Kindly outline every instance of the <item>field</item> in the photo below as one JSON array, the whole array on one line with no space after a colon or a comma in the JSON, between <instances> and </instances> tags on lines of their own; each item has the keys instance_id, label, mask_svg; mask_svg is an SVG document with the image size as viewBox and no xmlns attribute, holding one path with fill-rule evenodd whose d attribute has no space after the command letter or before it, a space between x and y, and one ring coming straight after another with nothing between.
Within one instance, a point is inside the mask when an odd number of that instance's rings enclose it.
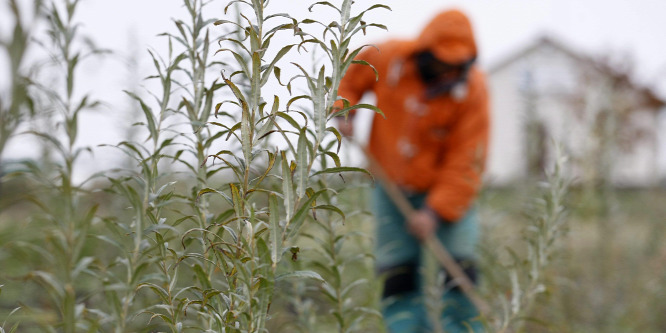
<instances>
[{"instance_id":1,"label":"field","mask_svg":"<svg viewBox=\"0 0 666 333\"><path fill-rule=\"evenodd\" d=\"M662 314L665 310L663 299L666 288L664 269L666 262L666 244L663 240L666 230L665 218L666 210L663 204L666 194L663 190L616 190L589 200L589 196L580 191L573 190L567 197L570 213L567 224L569 230L567 236L561 240L562 247L548 273L551 284L550 290L540 297L540 303L532 316L544 325L536 325L528 331L569 332L662 332L666 327ZM487 190L482 203L487 237L494 248L513 243L520 234L523 202L528 200L520 190Z\"/></svg>"},{"instance_id":2,"label":"field","mask_svg":"<svg viewBox=\"0 0 666 333\"><path fill-rule=\"evenodd\" d=\"M333 119L360 107L382 114L369 104L350 105L336 95L343 75L352 63L360 50L351 43L368 29L387 29L383 24L366 21L364 14L389 7L345 1L304 3L306 12L325 11L323 22L278 12L269 1L222 1L226 7L214 17L207 10L214 1L182 0L183 10L173 22L173 29L161 35L165 52L150 50L144 54L154 67L144 86L125 89L126 106L96 99L95 90L105 87L80 84L81 63L109 54L90 40L77 20L78 0L9 2L7 7L13 19L13 33L2 37L1 49L9 56L8 85L0 95L0 332L383 332L379 296L383 280L374 274L373 238L375 222L368 210L372 175L365 169L343 165L347 147ZM483 226L483 240L478 250L482 275L479 291L491 310L482 320L490 332L665 332L666 263L664 191L569 187L569 180L560 155L546 179L530 180L521 188L485 189L478 200ZM81 119L103 108L117 115L126 133L117 141L90 148L82 134L91 125ZM439 269L433 261L422 270L428 277L428 310L435 319L442 307ZM119 153L116 164L86 178L82 169L85 156L104 156L111 150ZM15 142L27 142L34 155L23 159L4 155L5 148Z\"/></svg>"},{"instance_id":3,"label":"field","mask_svg":"<svg viewBox=\"0 0 666 333\"><path fill-rule=\"evenodd\" d=\"M584 196L580 191L572 190L567 197L569 212L567 235L558 240L559 248L546 274L547 291L539 295L524 332L662 332L666 327L666 321L662 315L666 309L663 299L666 294L666 245L663 241L666 227L664 223L666 193L662 190L617 190L609 193L613 216L603 218L596 212L598 208L581 200ZM27 203L19 203L1 215L0 234L4 245L1 258L3 291L0 300L3 316L19 304L45 309L18 312L12 316L29 323L36 314L46 315L50 308L48 299L38 285L22 279L7 279L27 273L27 268L44 261L36 252L9 252L6 245L22 240L30 242L35 226L26 217L33 208ZM525 217L529 191L522 189L486 189L479 202L484 230L481 254L486 250L501 254L506 247L521 248L523 230L528 222ZM317 294L316 283L298 280L279 288L271 313L273 318L268 322L271 331L289 332L295 329L307 331L306 326L321 332L336 331L334 319L327 311L331 306ZM350 258L359 253L370 253L374 223L372 216L361 214L350 219L336 231L341 234L362 233L348 240L339 252L341 258ZM345 283L366 279L355 291L354 299L369 307L377 307L379 284L373 277L372 260L367 258L349 266L344 274ZM482 276L481 291L489 301L510 290L508 280L488 281L489 276L504 276L506 269L493 256L482 256L485 260L482 269L488 276ZM324 260L315 243L306 238L299 242L302 254L296 264L321 271L317 263ZM361 188L349 191L346 201L368 204L368 189ZM362 326L366 331L381 331L379 318L366 318ZM2 206L7 207L8 201L17 199L5 193L21 193L10 183L3 189ZM103 244L90 247L88 255L104 257L105 252ZM320 238L327 234L311 224L304 232ZM89 302L99 301L100 293L90 290ZM147 316L139 316L136 321L147 320Z\"/></svg>"}]
</instances>

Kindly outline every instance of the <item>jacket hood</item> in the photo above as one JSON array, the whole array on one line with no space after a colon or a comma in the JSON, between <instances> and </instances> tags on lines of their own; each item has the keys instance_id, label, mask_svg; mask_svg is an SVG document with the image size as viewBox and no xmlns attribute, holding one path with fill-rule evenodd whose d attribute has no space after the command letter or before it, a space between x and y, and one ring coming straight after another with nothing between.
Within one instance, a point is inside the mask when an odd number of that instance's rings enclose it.
<instances>
[{"instance_id":1,"label":"jacket hood","mask_svg":"<svg viewBox=\"0 0 666 333\"><path fill-rule=\"evenodd\" d=\"M439 60L453 64L462 63L477 56L477 49L471 24L467 16L462 12L458 10L447 10L439 14L426 25L417 40L417 51L430 50Z\"/></svg>"}]
</instances>

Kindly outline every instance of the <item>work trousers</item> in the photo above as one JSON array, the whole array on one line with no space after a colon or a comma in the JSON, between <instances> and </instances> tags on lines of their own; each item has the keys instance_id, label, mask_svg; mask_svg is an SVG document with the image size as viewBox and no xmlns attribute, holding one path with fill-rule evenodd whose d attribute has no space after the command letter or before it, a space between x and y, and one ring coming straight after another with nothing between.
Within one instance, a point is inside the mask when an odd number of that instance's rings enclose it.
<instances>
[{"instance_id":1,"label":"work trousers","mask_svg":"<svg viewBox=\"0 0 666 333\"><path fill-rule=\"evenodd\" d=\"M383 314L389 333L413 333L429 332L433 329L427 318L423 297L424 284L418 268L422 265L424 252L419 241L408 232L404 217L386 193L382 185L378 183L373 191L373 210L377 219L375 255L378 272L386 278ZM479 235L476 209L471 208L461 220L454 223L441 221L436 232L437 237L456 260L462 263L464 268L473 278L475 270L473 265L475 257L475 250ZM443 296L444 308L441 322L446 333L469 332L482 332L482 324L475 319L479 314L475 307L459 288L447 288ZM426 193L406 195L414 208L419 209L425 204Z\"/></svg>"}]
</instances>

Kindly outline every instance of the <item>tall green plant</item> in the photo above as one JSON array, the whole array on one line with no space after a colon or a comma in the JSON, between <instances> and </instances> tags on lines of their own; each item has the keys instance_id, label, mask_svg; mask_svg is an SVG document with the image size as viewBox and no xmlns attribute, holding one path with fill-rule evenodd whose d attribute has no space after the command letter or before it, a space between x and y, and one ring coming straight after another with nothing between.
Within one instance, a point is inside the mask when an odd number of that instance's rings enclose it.
<instances>
[{"instance_id":1,"label":"tall green plant","mask_svg":"<svg viewBox=\"0 0 666 333\"><path fill-rule=\"evenodd\" d=\"M45 330L72 332L84 329L120 332L160 330L173 331L264 331L277 284L296 277L314 280L324 287L352 290L338 281L324 284L324 278L312 271L293 270L282 258L294 258L298 252L302 226L313 221L334 227L346 216L335 204L336 190L325 180L344 172L365 170L341 166L338 154L342 136L327 121L354 108L373 107L342 102L342 109L333 110L341 77L361 49L350 49L351 37L371 26L384 27L361 20L367 11L385 6L375 5L353 16L351 1L342 1L340 7L324 1L314 5L334 8L340 20L321 23L309 19L299 20L282 13L267 15L268 1L231 1L225 9L238 4L236 20L219 20L215 23L232 29L220 42L220 54L228 54L234 65L214 61L210 51L212 21L204 19L204 1L183 0L190 20L175 20L177 34L167 34L169 53L165 59L151 51L156 74L149 78L160 82L161 90L148 98L127 92L140 108L143 120L135 125L143 130L145 141L127 140L115 145L136 163L136 170L106 170L112 195L127 210L97 213L97 205L87 202L88 190L74 180L77 161L88 149L78 145L79 115L100 104L76 90L77 70L81 61L99 50L82 46L74 17L80 1L52 2L48 9L50 42L62 85L37 85L42 98L53 106L53 119L62 121L58 131L34 131L53 151L53 164L24 163L27 174L42 190L32 198L42 211L32 219L45 231L28 240L12 244L41 258L27 277L41 284L50 296L53 312L34 306L29 309L34 315L44 311L37 323ZM298 75L286 79L280 75L288 57L311 48L328 56L312 73L295 64ZM354 327L355 315L348 309L340 311L342 332ZM285 97L273 89L266 99L269 82L289 94L301 83L307 93ZM277 34L292 35L291 45L272 45ZM342 233L331 228L330 246L339 247ZM223 67L223 77L209 81L210 71ZM215 201L208 193L218 193L224 202ZM186 172L176 172L173 165L185 166ZM93 244L107 246L98 252ZM224 180L225 186L213 185Z\"/></svg>"},{"instance_id":2,"label":"tall green plant","mask_svg":"<svg viewBox=\"0 0 666 333\"><path fill-rule=\"evenodd\" d=\"M144 142L124 141L116 145L137 163L139 170L130 170L110 179L112 186L110 191L119 195L129 204L132 214L128 216L118 214L114 217L105 219L106 225L115 237L105 237L101 239L117 248L121 255L114 259L106 270L106 296L113 319L113 329L117 332L125 332L131 327L146 327L145 323L137 324L136 317L141 314L149 314L149 319L160 317L173 332L178 330L183 305L177 296L185 290L177 284L179 273L175 265L178 261L179 254L169 247L169 242L177 239L179 231L175 228L186 219L166 221L170 206L178 202L174 192L175 181L168 167L174 158L169 154L177 135L172 128L172 120L178 112L170 106L177 87L174 76L187 56L183 53L174 56L171 36L167 36L169 45L169 53L165 60L153 52L149 52L154 64L156 74L147 78L159 81L162 92L154 94L152 102L133 93L127 92L140 106L144 121L136 124L142 128L146 138ZM143 289L152 291L151 296L140 296Z\"/></svg>"},{"instance_id":3,"label":"tall green plant","mask_svg":"<svg viewBox=\"0 0 666 333\"><path fill-rule=\"evenodd\" d=\"M372 293L380 289L373 282L374 268L369 263L373 256L368 252L371 247L363 243L363 239L367 238L367 234L353 229L357 224L345 228L345 224L350 222L347 216L352 217L358 213L357 202L343 206L336 199L337 195L352 195L343 191L360 191L352 185L343 184L341 189L322 181L320 187L336 188L332 195L324 192L318 201L318 207L330 207L330 211L324 211L317 214L312 224L318 228L309 228L308 233L303 235L313 240L313 250L316 254L305 264L321 274L325 281L320 287L321 296L316 298L323 307L325 316L332 316L336 332L352 332L367 331L366 325L380 326L382 316L376 308L377 302ZM356 245L350 252L352 243ZM367 297L358 297L363 294Z\"/></svg>"},{"instance_id":4,"label":"tall green plant","mask_svg":"<svg viewBox=\"0 0 666 333\"><path fill-rule=\"evenodd\" d=\"M32 15L25 15L16 0L8 0L7 5L11 17L14 21L13 31L9 39L0 41L0 48L7 54L9 62L3 72L9 80L8 90L0 95L0 163L2 163L3 152L8 142L20 125L30 115L34 113L34 102L28 91L31 79L25 69L26 54L31 46L30 39L33 33L29 26L38 23L41 18L41 1L35 1L31 3L30 10ZM26 16L30 18L26 21Z\"/></svg>"},{"instance_id":5,"label":"tall green plant","mask_svg":"<svg viewBox=\"0 0 666 333\"><path fill-rule=\"evenodd\" d=\"M566 196L569 190L570 180L564 173L566 158L562 152L560 146L555 146L558 148L553 169L546 172L546 181L541 184L543 189L540 196L534 201L531 209L528 214L529 224L522 228L526 255L519 255L520 251L512 247L507 248L510 255L510 262L505 265L507 276L499 279L507 279L510 283L508 292L497 295L493 318L485 318L490 330L494 332L507 332L520 331L530 315L537 296L548 291L549 287L549 280L544 274L558 253L559 246L558 242L566 235L567 229L566 223L567 219ZM503 266L498 262L493 262L493 266ZM498 291L503 287L494 286Z\"/></svg>"},{"instance_id":6,"label":"tall green plant","mask_svg":"<svg viewBox=\"0 0 666 333\"><path fill-rule=\"evenodd\" d=\"M211 4L196 0L184 0L189 19L174 21L178 31L177 35L167 34L175 40L183 50L185 64L177 70L184 75L184 81L180 81L182 92L178 109L189 125L188 131L184 133L185 147L176 152L173 158L185 166L189 174L194 180L189 191L180 195L188 205L188 211L178 211L179 219L193 222L198 230L203 230L222 219L229 214L217 214L211 209L208 197L198 195L199 190L208 187L213 177L219 172L225 170L226 166L208 165L207 160L211 150L219 146L225 137L229 135L229 129L218 130L224 125L214 121L219 126L208 126L213 115L230 119L235 119L233 114L218 111L220 106L214 106L214 99L219 90L226 85L218 78L211 82L208 78L213 70L220 70L228 67L225 63L214 60L214 55L210 48L211 44L211 28L215 20L203 18L204 9ZM189 267L194 273L191 280L191 284L201 283L202 288L193 288L195 295L187 299L187 307L192 306L191 298L197 299L206 298L206 292L214 282L213 278L220 269L210 261L215 255L207 248L211 242L207 234L202 233L198 239L189 236L187 231L182 241L188 252L181 258L194 258L187 263L193 263ZM218 319L200 311L200 329L209 329L220 326ZM215 299L211 302L216 309L223 306Z\"/></svg>"},{"instance_id":7,"label":"tall green plant","mask_svg":"<svg viewBox=\"0 0 666 333\"><path fill-rule=\"evenodd\" d=\"M33 181L38 190L29 198L36 206L39 212L33 215L31 228L38 230L30 239L14 242L15 246L23 251L34 251L44 258L24 277L41 285L49 300L51 307L39 309L48 313L54 311L52 317L47 315L34 319L48 331L53 331L57 328L64 332L74 332L83 329L95 329L100 319L95 309L86 306L86 300L94 289L97 276L93 268L95 260L86 249L90 244L90 229L96 216L97 205L84 199L88 193L84 186L89 179L79 182L75 182L77 160L90 148L80 146L78 142L79 117L82 113L97 107L100 103L87 94L76 93L77 72L82 61L101 52L94 45L81 43L82 38L74 18L80 2L69 0L63 3L52 2L40 9L45 11L48 21L47 31L49 39L42 44L53 60L52 71L58 74L56 85L46 85L35 81L32 85L35 96L39 96L36 109L38 118L53 112L49 119L58 123L54 131L31 130L30 134L42 139L53 153L53 160L40 162L24 161L23 176ZM39 306L35 304L25 304L26 308Z\"/></svg>"},{"instance_id":8,"label":"tall green plant","mask_svg":"<svg viewBox=\"0 0 666 333\"><path fill-rule=\"evenodd\" d=\"M298 251L298 245L293 243L302 225L312 218L310 212L321 210L342 214L340 210L330 205L318 205L316 200L331 189L318 186L317 179L328 174L362 170L342 167L335 152L323 149L328 136L333 136L339 145L341 137L334 128L327 126L327 121L335 115L332 110L337 98L337 88L342 76L360 49L349 50L350 37L372 24L367 24L361 20L365 11L356 16L351 16L351 1L343 1L340 8L326 2L317 4L334 7L341 19L323 27L330 39L324 40L304 31L309 24L320 23L309 19L299 21L284 13L267 15L268 1L233 1L226 7L238 3L251 9L252 16L241 14L242 21L220 20L215 24L235 27L245 36L243 40L228 38L221 40L221 52L230 53L240 69L223 78L233 97L218 104L216 109L231 113L238 107L242 119L234 124L210 123L227 131L228 137L240 143L240 156L229 150L224 150L212 155L212 160L218 160L231 170L235 180L220 189L204 188L198 194L218 193L227 201L231 208L229 217L204 229L192 229L188 234L200 232L209 243L209 250L216 255L211 259L220 272L212 277L200 277L202 298L191 301L199 310L218 320L219 328L246 331L264 331L276 282L291 277L305 277L323 281L319 275L311 271L280 272L284 252ZM278 94L265 99L262 89L273 75L281 82L279 62L293 49L302 47L311 43L328 54L330 71L323 64L314 76L295 63L302 74L287 80L287 89L297 80L305 80L309 93L290 98L283 111ZM273 37L281 31L291 31L301 38L300 42L290 45L278 45L272 59L266 57L272 49ZM265 142L271 133L277 133L288 144L286 149L266 149ZM327 158L334 160L336 167L318 170L314 167L316 161ZM290 107L300 100L309 100L310 112L296 111ZM242 89L238 82L248 82L247 89ZM347 104L342 114L353 108ZM278 179L281 186L275 187L274 179ZM302 121L295 119L292 115L299 115ZM280 171L273 171L274 166L279 166Z\"/></svg>"}]
</instances>

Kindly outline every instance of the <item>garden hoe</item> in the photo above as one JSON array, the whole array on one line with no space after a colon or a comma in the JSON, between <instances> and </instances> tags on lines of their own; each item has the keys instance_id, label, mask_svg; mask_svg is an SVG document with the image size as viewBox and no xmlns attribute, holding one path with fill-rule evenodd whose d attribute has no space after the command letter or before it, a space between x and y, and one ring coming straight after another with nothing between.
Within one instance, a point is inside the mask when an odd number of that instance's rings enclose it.
<instances>
[{"instance_id":1,"label":"garden hoe","mask_svg":"<svg viewBox=\"0 0 666 333\"><path fill-rule=\"evenodd\" d=\"M430 235L423 241L423 245L431 252L440 264L453 279L465 294L477 308L482 316L486 316L489 312L489 306L478 294L473 283L460 266L453 258L440 241L434 235ZM385 188L388 195L405 217L409 217L416 211L396 184L391 181L378 164L366 147L358 143L354 140L350 138L350 140L360 147L366 156L373 174L381 181Z\"/></svg>"}]
</instances>

